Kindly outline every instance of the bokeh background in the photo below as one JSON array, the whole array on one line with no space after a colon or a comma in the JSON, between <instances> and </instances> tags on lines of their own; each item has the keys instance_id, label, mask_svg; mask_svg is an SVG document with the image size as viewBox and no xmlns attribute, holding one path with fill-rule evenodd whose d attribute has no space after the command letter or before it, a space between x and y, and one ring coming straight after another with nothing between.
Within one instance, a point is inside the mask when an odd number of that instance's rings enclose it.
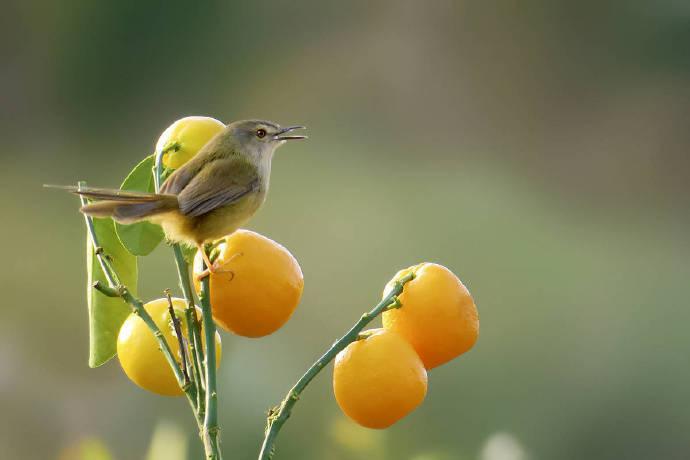
<instances>
[{"instance_id":1,"label":"bokeh background","mask_svg":"<svg viewBox=\"0 0 690 460\"><path fill-rule=\"evenodd\" d=\"M157 137L173 121L185 115L209 115L225 121L254 117L308 125L311 140L278 151L268 203L249 227L287 246L300 261L306 280L303 301L287 326L268 338L252 340L225 335L220 381L222 438L227 459L252 459L258 451L266 414L312 361L378 299L383 285L398 269L425 260L440 262L457 272L475 297L481 316L481 338L470 354L431 372L428 398L416 412L386 431L368 431L342 418L332 395L329 369L310 386L279 439L277 459L519 460L524 459L684 459L690 457L690 309L687 301L690 275L690 3L679 0L641 1L323 1L275 2L3 1L0 79L0 200L3 263L0 272L0 459L29 459L93 459L201 459L193 421L184 400L151 396L128 382L115 360L96 370L88 368L83 225L73 196L40 188L43 183L74 183L81 178L102 186L117 186L132 166L152 150ZM162 247L143 261L140 295L148 300L177 285L169 248ZM152 439L172 453L151 454Z\"/></svg>"}]
</instances>

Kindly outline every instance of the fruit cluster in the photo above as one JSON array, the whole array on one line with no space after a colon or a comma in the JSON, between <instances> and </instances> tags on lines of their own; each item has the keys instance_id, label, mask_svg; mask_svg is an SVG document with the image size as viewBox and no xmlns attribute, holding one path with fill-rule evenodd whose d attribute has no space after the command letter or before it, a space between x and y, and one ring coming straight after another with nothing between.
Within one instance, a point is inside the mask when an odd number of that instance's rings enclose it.
<instances>
[{"instance_id":1,"label":"fruit cluster","mask_svg":"<svg viewBox=\"0 0 690 460\"><path fill-rule=\"evenodd\" d=\"M387 297L402 278L413 278L405 283L396 303L382 314L383 327L362 332L357 340L349 344L336 356L333 375L335 399L345 414L361 425L371 428L386 428L414 410L425 398L427 391L427 371L451 360L471 349L478 337L479 322L477 310L471 295L456 275L440 264L423 263L400 271L384 288L383 297ZM256 338L273 333L286 323L299 303L304 285L302 272L297 261L287 249L268 238L247 230L239 230L214 244L209 254L214 269L209 275L211 308L214 322L223 329L240 336ZM120 328L117 344L117 353L124 372L137 385L155 393L172 396L184 394L146 323L133 313ZM208 117L188 117L177 121L163 133L156 146L156 152L162 156L162 164L169 169L178 168L196 154L198 150L223 128L223 123ZM179 343L186 335L185 301L181 299L159 299L147 303L144 307L163 334L178 362L182 361ZM194 263L194 278L198 281L204 267L201 254L197 252ZM183 337L178 338L169 303L180 321L178 330ZM216 333L216 355L221 353L221 337ZM196 280L195 289L200 292L200 283Z\"/></svg>"},{"instance_id":2,"label":"fruit cluster","mask_svg":"<svg viewBox=\"0 0 690 460\"><path fill-rule=\"evenodd\" d=\"M469 350L477 341L479 326L478 313L471 295L459 279L448 268L432 263L424 263L399 271L384 290L384 298L399 279L411 273L415 277L405 284L399 299L401 307L389 309L382 314L383 328L366 331L360 334L361 339L350 344L336 356L333 377L333 386L336 399L343 412L360 425L370 428L386 428L411 412L424 400L427 390L427 371L453 359Z\"/></svg>"},{"instance_id":3,"label":"fruit cluster","mask_svg":"<svg viewBox=\"0 0 690 460\"><path fill-rule=\"evenodd\" d=\"M300 300L304 283L300 266L288 250L270 239L251 231L239 230L217 243L211 254L214 265L214 272L209 274L211 289L211 301L214 323L227 331L245 337L260 337L273 333L287 322ZM127 376L140 387L161 395L177 396L183 394L153 335L139 316L131 314L120 329L117 350L121 365ZM165 336L179 362L181 358L178 340L168 309L168 300L164 298L148 302L144 307ZM172 298L173 307L177 317L181 319L181 336L186 337L187 326L184 316L185 300ZM201 274L202 268L201 257L198 253L195 262L195 275ZM221 343L220 336L216 335L216 354L220 357ZM198 292L201 288L197 281L196 286ZM202 316L199 310L196 317Z\"/></svg>"}]
</instances>

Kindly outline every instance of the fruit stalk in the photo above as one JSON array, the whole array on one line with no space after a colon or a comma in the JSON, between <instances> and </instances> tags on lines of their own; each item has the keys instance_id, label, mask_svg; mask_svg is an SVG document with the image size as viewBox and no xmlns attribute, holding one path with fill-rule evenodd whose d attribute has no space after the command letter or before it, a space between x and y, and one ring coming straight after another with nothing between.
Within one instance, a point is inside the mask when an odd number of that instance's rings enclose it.
<instances>
[{"instance_id":1,"label":"fruit stalk","mask_svg":"<svg viewBox=\"0 0 690 460\"><path fill-rule=\"evenodd\" d=\"M108 255L104 253L103 249L99 244L91 216L84 215L89 236L99 263L111 289L119 295L124 301L130 305L134 313L138 315L144 322L154 335L180 386L187 394L193 408L195 408L196 402L189 392L189 385L185 386L184 378L180 367L174 357L171 349L160 330L145 309L142 301L134 297L126 286L121 283L120 279L110 261ZM78 187L85 187L86 183L82 181L78 183ZM82 205L88 204L88 200L81 198Z\"/></svg>"},{"instance_id":2,"label":"fruit stalk","mask_svg":"<svg viewBox=\"0 0 690 460\"><path fill-rule=\"evenodd\" d=\"M203 433L203 439L207 460L222 460L218 437L219 431L217 416L216 366L216 353L215 346L209 345L205 351L205 382L206 384L205 413L202 431ZM200 299L203 324L202 328L204 332L205 338L207 344L214 344L215 340L216 328L213 320L210 299L210 277L206 276L202 281L201 286Z\"/></svg>"},{"instance_id":3,"label":"fruit stalk","mask_svg":"<svg viewBox=\"0 0 690 460\"><path fill-rule=\"evenodd\" d=\"M404 285L414 278L414 273L409 273L398 280L388 294L370 311L362 315L358 322L353 325L350 330L331 346L304 374L290 390L279 406L270 410L268 415L265 436L259 456L259 460L269 460L273 457L275 450L274 444L281 429L289 417L294 406L300 398L303 391L316 376L335 358L338 353L344 349L351 343L357 340L361 331L380 314L391 308L397 308L401 306L398 297L402 292Z\"/></svg>"}]
</instances>

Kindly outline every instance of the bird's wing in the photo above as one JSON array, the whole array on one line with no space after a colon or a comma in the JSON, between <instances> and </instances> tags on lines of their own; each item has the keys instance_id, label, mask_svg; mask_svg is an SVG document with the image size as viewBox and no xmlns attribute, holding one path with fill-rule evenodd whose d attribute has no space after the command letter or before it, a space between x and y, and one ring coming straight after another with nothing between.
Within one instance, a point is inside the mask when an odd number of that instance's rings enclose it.
<instances>
[{"instance_id":1,"label":"bird's wing","mask_svg":"<svg viewBox=\"0 0 690 460\"><path fill-rule=\"evenodd\" d=\"M220 207L231 204L251 192L257 189L259 185L259 179L256 167L247 161L237 157L233 157L214 160L206 164L188 183L178 195L180 210L185 216L198 217Z\"/></svg>"},{"instance_id":2,"label":"bird's wing","mask_svg":"<svg viewBox=\"0 0 690 460\"><path fill-rule=\"evenodd\" d=\"M170 175L161 186L160 193L166 194L177 195L181 193L196 177L202 169L205 169L211 163L228 158L219 154L218 147L212 140L208 143L193 157Z\"/></svg>"},{"instance_id":3,"label":"bird's wing","mask_svg":"<svg viewBox=\"0 0 690 460\"><path fill-rule=\"evenodd\" d=\"M182 192L182 191L202 168L204 164L196 161L197 157L194 158L175 171L173 174L168 177L162 185L160 191L162 193L176 195Z\"/></svg>"}]
</instances>

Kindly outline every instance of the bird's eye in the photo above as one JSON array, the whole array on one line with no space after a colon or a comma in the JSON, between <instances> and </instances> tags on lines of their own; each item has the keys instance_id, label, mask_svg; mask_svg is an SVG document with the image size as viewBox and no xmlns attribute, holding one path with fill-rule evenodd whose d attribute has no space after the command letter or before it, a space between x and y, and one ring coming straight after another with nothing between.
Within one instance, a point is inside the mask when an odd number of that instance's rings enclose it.
<instances>
[{"instance_id":1,"label":"bird's eye","mask_svg":"<svg viewBox=\"0 0 690 460\"><path fill-rule=\"evenodd\" d=\"M256 130L256 136L259 138L263 138L265 137L267 133L265 129L261 129L261 128Z\"/></svg>"}]
</instances>

